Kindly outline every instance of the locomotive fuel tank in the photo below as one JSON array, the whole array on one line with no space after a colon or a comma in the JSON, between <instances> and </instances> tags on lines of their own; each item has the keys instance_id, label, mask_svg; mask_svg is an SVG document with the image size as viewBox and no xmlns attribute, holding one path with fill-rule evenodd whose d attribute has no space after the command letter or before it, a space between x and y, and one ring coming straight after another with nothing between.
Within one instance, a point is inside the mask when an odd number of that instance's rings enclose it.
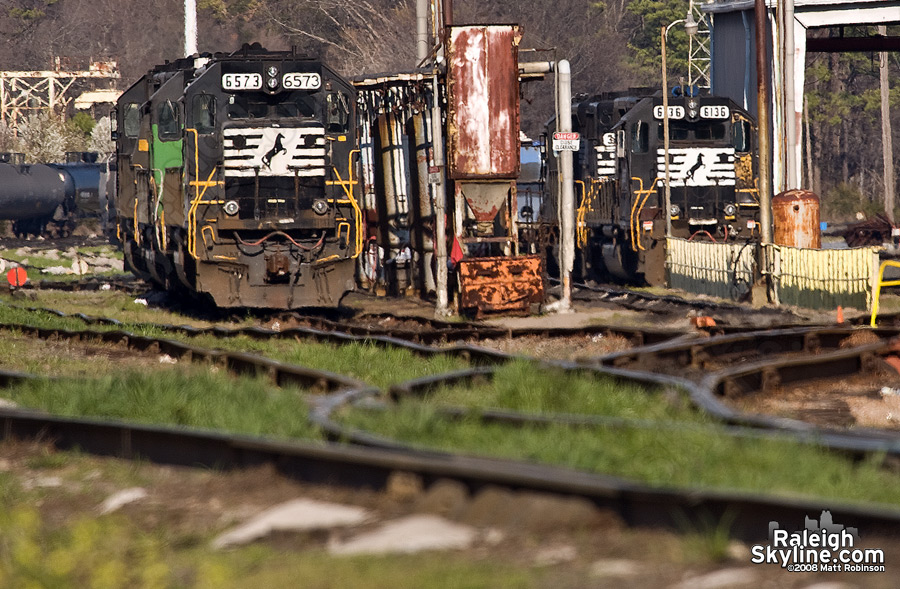
<instances>
[{"instance_id":1,"label":"locomotive fuel tank","mask_svg":"<svg viewBox=\"0 0 900 589\"><path fill-rule=\"evenodd\" d=\"M66 188L67 177L64 173L48 165L36 164L22 166L0 163L0 220L25 220L51 216L60 204L64 203L67 195Z\"/></svg>"}]
</instances>

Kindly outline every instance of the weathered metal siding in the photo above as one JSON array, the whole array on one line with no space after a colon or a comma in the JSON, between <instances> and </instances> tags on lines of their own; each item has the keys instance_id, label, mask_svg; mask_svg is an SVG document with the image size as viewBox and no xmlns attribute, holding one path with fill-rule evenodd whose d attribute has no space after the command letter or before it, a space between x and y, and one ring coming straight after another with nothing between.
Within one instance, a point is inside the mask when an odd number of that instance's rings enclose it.
<instances>
[{"instance_id":1,"label":"weathered metal siding","mask_svg":"<svg viewBox=\"0 0 900 589\"><path fill-rule=\"evenodd\" d=\"M748 293L756 275L757 245L748 243L726 243L694 242L678 238L667 238L666 263L669 274L669 283L671 287L694 293L737 300Z\"/></svg>"},{"instance_id":2,"label":"weathered metal siding","mask_svg":"<svg viewBox=\"0 0 900 589\"><path fill-rule=\"evenodd\" d=\"M511 257L493 257L464 259L459 262L460 294L459 305L462 312L474 311L478 313L501 311L515 311L528 312L532 304L537 305L543 301L542 258L537 255Z\"/></svg>"},{"instance_id":3,"label":"weathered metal siding","mask_svg":"<svg viewBox=\"0 0 900 589\"><path fill-rule=\"evenodd\" d=\"M752 112L756 113L756 99L755 36L754 17L752 10L747 13L746 22L749 29L749 48L747 43L748 39L748 32L741 12L715 14L711 30L713 50L711 57L712 92L716 95L729 97Z\"/></svg>"},{"instance_id":4,"label":"weathered metal siding","mask_svg":"<svg viewBox=\"0 0 900 589\"><path fill-rule=\"evenodd\" d=\"M456 179L517 178L519 170L519 108L518 59L519 28L514 25L472 26L450 27L448 55L448 170L450 178Z\"/></svg>"},{"instance_id":5,"label":"weathered metal siding","mask_svg":"<svg viewBox=\"0 0 900 589\"><path fill-rule=\"evenodd\" d=\"M839 306L867 309L871 304L873 278L878 266L878 248L869 247L835 250L819 250L767 245L766 250L767 265L772 269L778 303L816 309L833 309Z\"/></svg>"}]
</instances>

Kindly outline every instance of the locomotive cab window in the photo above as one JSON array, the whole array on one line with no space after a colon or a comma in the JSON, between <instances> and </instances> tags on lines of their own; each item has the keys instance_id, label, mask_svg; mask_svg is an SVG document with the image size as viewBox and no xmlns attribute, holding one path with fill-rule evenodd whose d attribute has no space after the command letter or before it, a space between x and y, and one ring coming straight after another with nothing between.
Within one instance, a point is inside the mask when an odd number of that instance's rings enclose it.
<instances>
[{"instance_id":1,"label":"locomotive cab window","mask_svg":"<svg viewBox=\"0 0 900 589\"><path fill-rule=\"evenodd\" d=\"M751 149L750 143L751 131L750 123L745 120L737 120L732 127L732 141L735 151L739 153L748 153Z\"/></svg>"},{"instance_id":2,"label":"locomotive cab window","mask_svg":"<svg viewBox=\"0 0 900 589\"><path fill-rule=\"evenodd\" d=\"M269 95L261 93L231 95L228 100L227 115L229 119L250 119L272 117L282 118L286 117L299 118L308 118L316 115L316 101L314 95L304 91L297 91L286 94Z\"/></svg>"},{"instance_id":3,"label":"locomotive cab window","mask_svg":"<svg viewBox=\"0 0 900 589\"><path fill-rule=\"evenodd\" d=\"M157 115L158 135L160 140L165 141L176 140L180 138L180 134L179 121L176 107L173 102L168 100L163 103L159 104L157 108Z\"/></svg>"},{"instance_id":4,"label":"locomotive cab window","mask_svg":"<svg viewBox=\"0 0 900 589\"><path fill-rule=\"evenodd\" d=\"M194 126L198 133L203 134L209 134L215 132L216 122L216 101L215 97L211 95L202 94L194 97L193 102L192 114Z\"/></svg>"},{"instance_id":5,"label":"locomotive cab window","mask_svg":"<svg viewBox=\"0 0 900 589\"><path fill-rule=\"evenodd\" d=\"M721 123L716 124L699 126L695 129L694 138L698 140L720 140L725 138L725 125Z\"/></svg>"},{"instance_id":6,"label":"locomotive cab window","mask_svg":"<svg viewBox=\"0 0 900 589\"><path fill-rule=\"evenodd\" d=\"M632 153L647 153L649 149L649 127L647 123L643 121L639 121L632 126Z\"/></svg>"},{"instance_id":7,"label":"locomotive cab window","mask_svg":"<svg viewBox=\"0 0 900 589\"><path fill-rule=\"evenodd\" d=\"M326 111L327 131L330 132L344 133L348 131L349 111L349 101L347 95L342 92L332 92L327 95L326 102Z\"/></svg>"},{"instance_id":8,"label":"locomotive cab window","mask_svg":"<svg viewBox=\"0 0 900 589\"><path fill-rule=\"evenodd\" d=\"M687 123L675 121L670 121L669 126L669 135L670 141L685 141L691 138L692 132L691 124ZM658 127L658 138L660 141L664 140L664 130L663 125L659 124Z\"/></svg>"},{"instance_id":9,"label":"locomotive cab window","mask_svg":"<svg viewBox=\"0 0 900 589\"><path fill-rule=\"evenodd\" d=\"M136 103L129 103L124 107L123 122L123 127L124 135L129 138L138 138L140 131L140 106Z\"/></svg>"}]
</instances>

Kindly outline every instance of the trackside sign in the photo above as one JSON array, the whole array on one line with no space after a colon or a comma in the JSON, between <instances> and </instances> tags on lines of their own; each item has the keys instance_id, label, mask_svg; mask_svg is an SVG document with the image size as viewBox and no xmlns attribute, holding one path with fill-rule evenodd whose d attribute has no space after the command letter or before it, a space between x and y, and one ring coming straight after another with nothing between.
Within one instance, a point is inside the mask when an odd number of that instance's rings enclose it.
<instances>
[{"instance_id":1,"label":"trackside sign","mask_svg":"<svg viewBox=\"0 0 900 589\"><path fill-rule=\"evenodd\" d=\"M566 150L571 151L578 151L580 147L580 134L577 132L554 132L552 139L552 147L553 151L562 151Z\"/></svg>"}]
</instances>

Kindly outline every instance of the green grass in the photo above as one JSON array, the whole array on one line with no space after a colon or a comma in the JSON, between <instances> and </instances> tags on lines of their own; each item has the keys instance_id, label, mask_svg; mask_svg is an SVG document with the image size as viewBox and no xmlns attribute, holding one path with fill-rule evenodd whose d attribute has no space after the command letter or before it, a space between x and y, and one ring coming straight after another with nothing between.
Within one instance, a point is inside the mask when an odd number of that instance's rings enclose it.
<instances>
[{"instance_id":1,"label":"green grass","mask_svg":"<svg viewBox=\"0 0 900 589\"><path fill-rule=\"evenodd\" d=\"M450 451L566 466L587 471L624 477L659 487L701 487L759 492L900 505L900 476L879 469L875 461L858 464L821 448L788 442L732 438L713 427L680 431L626 427L571 427L560 425L517 427L482 422L474 417L457 421L440 418L433 408L414 403L404 403L390 414L353 410L345 412L344 419L348 425L407 443Z\"/></svg>"},{"instance_id":2,"label":"green grass","mask_svg":"<svg viewBox=\"0 0 900 589\"><path fill-rule=\"evenodd\" d=\"M189 340L198 346L255 353L279 361L333 372L352 377L382 388L392 384L428 375L444 373L468 367L466 360L443 355L422 357L402 348L384 348L368 342L355 342L339 345L306 340L279 339L257 340L244 336L229 338L217 338L208 334Z\"/></svg>"},{"instance_id":3,"label":"green grass","mask_svg":"<svg viewBox=\"0 0 900 589\"><path fill-rule=\"evenodd\" d=\"M45 311L31 311L0 304L0 324L17 325L54 329L106 331L120 329L144 336L172 339L211 349L253 353L275 360L350 376L380 387L427 375L443 373L464 368L469 364L464 360L447 356L420 357L403 348L383 348L368 342L356 342L344 344L319 343L314 340L299 340L274 337L268 340L259 340L244 336L221 338L210 335L192 336L176 332L167 332L151 323L125 324L119 327L97 324L90 325L74 317L59 317ZM7 348L13 343L5 344L0 339L0 357L3 357L4 344ZM23 366L18 370L26 370L29 366ZM170 322L178 323L177 317ZM58 362L67 362L64 357ZM7 358L15 357L10 353Z\"/></svg>"},{"instance_id":4,"label":"green grass","mask_svg":"<svg viewBox=\"0 0 900 589\"><path fill-rule=\"evenodd\" d=\"M149 374L130 372L106 376L96 379L72 381L64 383L44 380L29 381L5 390L2 395L24 407L43 410L55 415L68 416L114 418L140 423L173 425L255 435L267 435L279 437L315 439L319 436L307 420L307 410L299 390L291 388L277 389L258 379L230 377L195 365Z\"/></svg>"},{"instance_id":5,"label":"green grass","mask_svg":"<svg viewBox=\"0 0 900 589\"><path fill-rule=\"evenodd\" d=\"M696 421L705 420L702 415L673 403L663 396L657 388L598 376L593 374L542 368L532 362L517 360L498 367L493 379L474 383L470 386L440 387L426 396L428 402L474 408L502 408L534 413L576 413L594 415L609 415L647 419L674 419Z\"/></svg>"},{"instance_id":6,"label":"green grass","mask_svg":"<svg viewBox=\"0 0 900 589\"><path fill-rule=\"evenodd\" d=\"M221 589L251 587L356 587L396 589L402 588L519 587L536 586L541 573L520 567L486 562L466 562L465 557L442 554L349 557L333 557L316 548L290 553L259 545L244 547L222 553L203 547L179 549L179 541L166 531L145 531L121 516L80 517L56 529L49 529L41 514L31 507L0 505L0 587L92 587L103 589L186 587L200 589Z\"/></svg>"}]
</instances>

